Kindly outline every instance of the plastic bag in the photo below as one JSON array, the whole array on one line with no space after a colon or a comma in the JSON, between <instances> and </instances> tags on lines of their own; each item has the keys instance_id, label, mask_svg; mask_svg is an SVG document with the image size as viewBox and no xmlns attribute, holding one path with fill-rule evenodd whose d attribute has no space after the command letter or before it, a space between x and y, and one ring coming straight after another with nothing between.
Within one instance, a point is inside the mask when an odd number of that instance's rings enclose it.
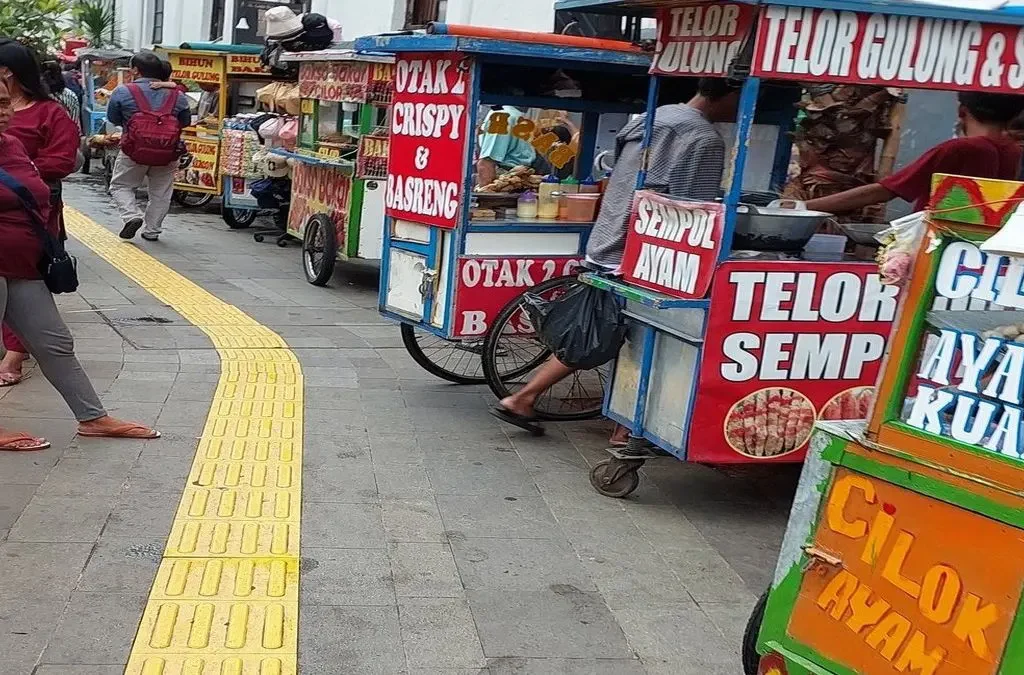
<instances>
[{"instance_id":1,"label":"plastic bag","mask_svg":"<svg viewBox=\"0 0 1024 675\"><path fill-rule=\"evenodd\" d=\"M889 227L874 236L882 245L878 252L877 257L883 284L902 286L910 277L912 262L925 232L925 212L917 212L892 221Z\"/></svg>"},{"instance_id":2,"label":"plastic bag","mask_svg":"<svg viewBox=\"0 0 1024 675\"><path fill-rule=\"evenodd\" d=\"M625 338L627 327L615 298L610 293L581 283L557 299L549 300L527 293L524 299L527 312L535 328L539 340L566 366L582 370L596 368L615 358Z\"/></svg>"}]
</instances>

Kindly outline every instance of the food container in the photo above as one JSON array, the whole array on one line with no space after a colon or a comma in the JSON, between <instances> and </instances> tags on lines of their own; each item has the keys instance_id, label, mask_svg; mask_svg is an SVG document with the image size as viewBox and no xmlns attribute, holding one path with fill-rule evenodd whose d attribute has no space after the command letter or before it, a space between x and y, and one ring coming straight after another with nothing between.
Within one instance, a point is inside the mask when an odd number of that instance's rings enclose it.
<instances>
[{"instance_id":1,"label":"food container","mask_svg":"<svg viewBox=\"0 0 1024 675\"><path fill-rule=\"evenodd\" d=\"M540 185L538 196L538 210L537 219L556 220L559 215L559 198L562 193L558 190L559 186L557 179L550 180L546 178Z\"/></svg>"},{"instance_id":2,"label":"food container","mask_svg":"<svg viewBox=\"0 0 1024 675\"><path fill-rule=\"evenodd\" d=\"M879 247L881 243L875 239L875 235L891 226L889 223L838 223L838 227L856 244L868 246Z\"/></svg>"},{"instance_id":3,"label":"food container","mask_svg":"<svg viewBox=\"0 0 1024 675\"><path fill-rule=\"evenodd\" d=\"M538 216L538 197L536 192L528 191L522 194L517 201L516 214L517 218L522 219L536 219Z\"/></svg>"},{"instance_id":4,"label":"food container","mask_svg":"<svg viewBox=\"0 0 1024 675\"><path fill-rule=\"evenodd\" d=\"M774 200L766 208L743 203L737 206L737 217L732 246L733 250L780 251L800 251L826 220L833 216L829 213L807 210L803 202L795 202L791 200ZM792 208L783 207L788 203Z\"/></svg>"},{"instance_id":5,"label":"food container","mask_svg":"<svg viewBox=\"0 0 1024 675\"><path fill-rule=\"evenodd\" d=\"M580 182L572 176L569 176L562 181L559 188L562 193L578 193L580 190Z\"/></svg>"},{"instance_id":6,"label":"food container","mask_svg":"<svg viewBox=\"0 0 1024 675\"><path fill-rule=\"evenodd\" d=\"M591 178L588 178L581 182L579 186L579 193L584 194L600 194L602 190L600 184Z\"/></svg>"},{"instance_id":7,"label":"food container","mask_svg":"<svg viewBox=\"0 0 1024 675\"><path fill-rule=\"evenodd\" d=\"M576 222L593 222L596 216L598 204L600 200L600 195L593 193L582 193L578 194L567 194L562 196L560 214L560 219ZM565 214L563 218L561 214L563 210Z\"/></svg>"}]
</instances>

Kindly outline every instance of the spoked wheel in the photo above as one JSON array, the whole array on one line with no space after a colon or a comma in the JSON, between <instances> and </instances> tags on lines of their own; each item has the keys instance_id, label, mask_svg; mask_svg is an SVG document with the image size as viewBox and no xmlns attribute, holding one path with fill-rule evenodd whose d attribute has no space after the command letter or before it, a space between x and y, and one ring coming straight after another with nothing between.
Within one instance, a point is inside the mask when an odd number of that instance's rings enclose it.
<instances>
[{"instance_id":1,"label":"spoked wheel","mask_svg":"<svg viewBox=\"0 0 1024 675\"><path fill-rule=\"evenodd\" d=\"M182 190L174 190L172 197L175 202L180 205L187 208L199 208L204 206L212 200L214 195L210 193L197 192Z\"/></svg>"},{"instance_id":2,"label":"spoked wheel","mask_svg":"<svg viewBox=\"0 0 1024 675\"><path fill-rule=\"evenodd\" d=\"M757 675L759 667L760 657L756 649L770 591L766 590L759 599L752 612L745 630L742 646L742 662L744 675Z\"/></svg>"},{"instance_id":3,"label":"spoked wheel","mask_svg":"<svg viewBox=\"0 0 1024 675\"><path fill-rule=\"evenodd\" d=\"M337 239L335 226L325 214L317 214L310 217L305 225L302 246L302 256L304 272L308 282L314 285L323 286L329 282L333 274L338 251Z\"/></svg>"},{"instance_id":4,"label":"spoked wheel","mask_svg":"<svg viewBox=\"0 0 1024 675\"><path fill-rule=\"evenodd\" d=\"M429 332L416 330L412 325L402 323L401 330L403 344L416 363L435 376L457 384L481 384L485 382L481 361L482 342L446 341Z\"/></svg>"},{"instance_id":5,"label":"spoked wheel","mask_svg":"<svg viewBox=\"0 0 1024 675\"><path fill-rule=\"evenodd\" d=\"M526 385L534 371L548 359L550 351L537 340L526 309L522 294L506 306L498 315L489 330L483 346L483 371L488 385L499 400L509 396ZM599 416L602 410L606 369L602 368L575 372L540 396L535 403L535 414L542 419L554 421L584 420ZM564 294L581 283L575 276L566 276L544 282L526 291L551 301Z\"/></svg>"},{"instance_id":6,"label":"spoked wheel","mask_svg":"<svg viewBox=\"0 0 1024 675\"><path fill-rule=\"evenodd\" d=\"M257 210L251 209L224 207L222 211L222 217L226 224L232 229L245 229L250 227L255 221L259 213Z\"/></svg>"}]
</instances>

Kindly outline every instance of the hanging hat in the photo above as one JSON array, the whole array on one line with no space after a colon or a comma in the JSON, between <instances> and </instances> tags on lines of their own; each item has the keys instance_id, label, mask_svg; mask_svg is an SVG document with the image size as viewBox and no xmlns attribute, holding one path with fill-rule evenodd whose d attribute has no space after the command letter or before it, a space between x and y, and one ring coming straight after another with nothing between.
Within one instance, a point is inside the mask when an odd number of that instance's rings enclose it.
<instances>
[{"instance_id":1,"label":"hanging hat","mask_svg":"<svg viewBox=\"0 0 1024 675\"><path fill-rule=\"evenodd\" d=\"M266 39L271 40L287 40L296 37L304 31L303 23L288 6L278 6L265 11L264 19L266 24Z\"/></svg>"}]
</instances>

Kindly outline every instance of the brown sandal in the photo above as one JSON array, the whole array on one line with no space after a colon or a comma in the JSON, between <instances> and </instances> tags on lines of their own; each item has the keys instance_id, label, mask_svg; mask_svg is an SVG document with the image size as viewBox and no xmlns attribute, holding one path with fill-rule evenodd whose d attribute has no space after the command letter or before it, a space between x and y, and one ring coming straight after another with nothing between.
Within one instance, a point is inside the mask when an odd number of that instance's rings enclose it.
<instances>
[{"instance_id":1,"label":"brown sandal","mask_svg":"<svg viewBox=\"0 0 1024 675\"><path fill-rule=\"evenodd\" d=\"M0 451L7 451L16 452L45 450L51 447L51 443L42 438L30 436L26 434L16 433L9 436L0 436Z\"/></svg>"},{"instance_id":2,"label":"brown sandal","mask_svg":"<svg viewBox=\"0 0 1024 675\"><path fill-rule=\"evenodd\" d=\"M147 440L160 438L160 433L143 425L134 423L124 423L112 427L104 431L83 431L79 426L78 435L84 437L107 438L136 439Z\"/></svg>"}]
</instances>

